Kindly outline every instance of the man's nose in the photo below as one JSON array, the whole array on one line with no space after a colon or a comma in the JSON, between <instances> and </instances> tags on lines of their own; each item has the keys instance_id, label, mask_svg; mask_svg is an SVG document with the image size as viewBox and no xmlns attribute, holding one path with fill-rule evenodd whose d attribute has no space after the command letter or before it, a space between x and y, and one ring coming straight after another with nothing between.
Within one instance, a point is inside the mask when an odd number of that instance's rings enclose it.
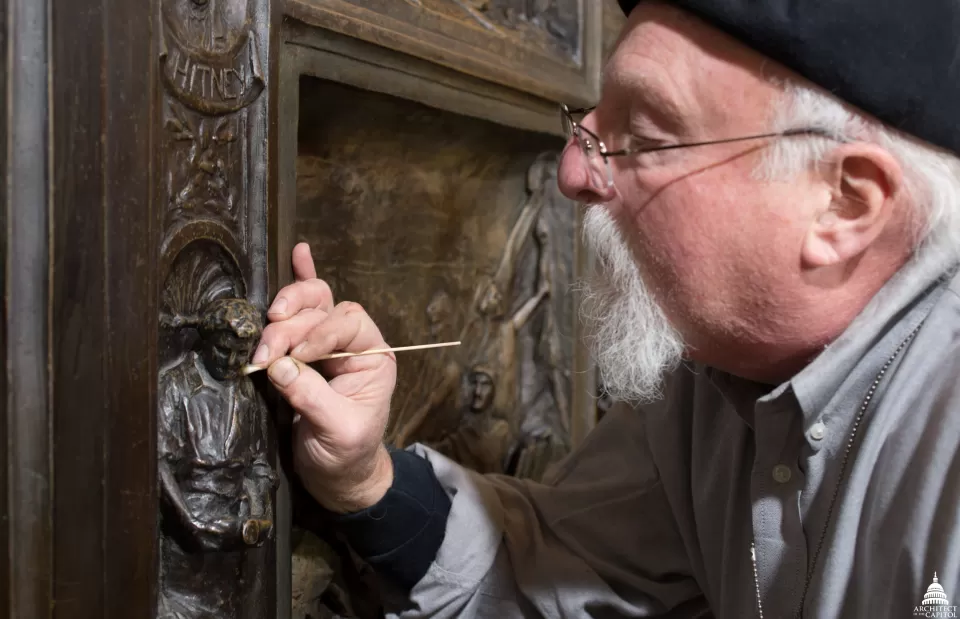
<instances>
[{"instance_id":1,"label":"man's nose","mask_svg":"<svg viewBox=\"0 0 960 619\"><path fill-rule=\"evenodd\" d=\"M558 185L563 195L572 200L585 204L599 204L611 201L616 195L615 187L599 187L596 182L591 182L591 176L598 176L590 173L588 160L580 148L575 138L571 138L563 151L558 169Z\"/></svg>"}]
</instances>

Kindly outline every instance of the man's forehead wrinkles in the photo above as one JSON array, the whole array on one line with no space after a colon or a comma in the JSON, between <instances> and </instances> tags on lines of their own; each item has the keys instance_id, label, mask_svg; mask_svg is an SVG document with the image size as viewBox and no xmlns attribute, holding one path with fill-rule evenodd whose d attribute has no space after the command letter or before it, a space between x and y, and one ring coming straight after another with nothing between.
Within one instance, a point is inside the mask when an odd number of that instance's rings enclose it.
<instances>
[{"instance_id":1,"label":"man's forehead wrinkles","mask_svg":"<svg viewBox=\"0 0 960 619\"><path fill-rule=\"evenodd\" d=\"M609 66L605 76L604 85L615 88L632 101L638 101L644 106L666 115L679 118L681 114L678 104L666 91L665 85L672 80L660 78L653 75L644 65L658 64L649 58L635 54L631 55ZM665 65L661 65L663 71L667 72Z\"/></svg>"}]
</instances>

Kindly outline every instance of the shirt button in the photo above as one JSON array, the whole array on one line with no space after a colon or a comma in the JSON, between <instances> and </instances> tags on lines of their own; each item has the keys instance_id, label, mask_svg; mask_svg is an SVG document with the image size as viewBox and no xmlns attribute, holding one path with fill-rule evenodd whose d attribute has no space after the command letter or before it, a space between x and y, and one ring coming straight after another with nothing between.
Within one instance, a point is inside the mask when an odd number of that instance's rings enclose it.
<instances>
[{"instance_id":1,"label":"shirt button","mask_svg":"<svg viewBox=\"0 0 960 619\"><path fill-rule=\"evenodd\" d=\"M780 464L781 465L776 465L773 469L773 477L775 481L782 484L786 483L790 480L792 475L791 470L788 466Z\"/></svg>"},{"instance_id":2,"label":"shirt button","mask_svg":"<svg viewBox=\"0 0 960 619\"><path fill-rule=\"evenodd\" d=\"M824 424L821 422L816 422L810 429L810 436L815 440L820 440L824 438L826 429Z\"/></svg>"}]
</instances>

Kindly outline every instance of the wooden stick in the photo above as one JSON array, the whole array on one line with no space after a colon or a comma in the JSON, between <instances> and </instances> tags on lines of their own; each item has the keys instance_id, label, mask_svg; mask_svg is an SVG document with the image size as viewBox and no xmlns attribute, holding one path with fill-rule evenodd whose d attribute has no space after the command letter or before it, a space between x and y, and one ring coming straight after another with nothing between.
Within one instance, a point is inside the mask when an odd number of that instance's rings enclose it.
<instances>
[{"instance_id":1,"label":"wooden stick","mask_svg":"<svg viewBox=\"0 0 960 619\"><path fill-rule=\"evenodd\" d=\"M360 352L348 352L330 353L320 357L315 361L320 361L332 359L379 354L393 352L417 350L456 346L461 345L459 340L454 342L449 342L420 345L367 350ZM253 365L246 365L241 372L245 376L264 369L264 367Z\"/></svg>"}]
</instances>

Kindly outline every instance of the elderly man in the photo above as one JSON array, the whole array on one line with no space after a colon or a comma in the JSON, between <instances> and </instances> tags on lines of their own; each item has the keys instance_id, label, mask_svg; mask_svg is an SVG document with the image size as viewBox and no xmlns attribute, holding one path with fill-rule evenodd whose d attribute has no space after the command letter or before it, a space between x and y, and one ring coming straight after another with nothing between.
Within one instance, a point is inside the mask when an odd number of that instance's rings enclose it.
<instances>
[{"instance_id":1,"label":"elderly man","mask_svg":"<svg viewBox=\"0 0 960 619\"><path fill-rule=\"evenodd\" d=\"M577 451L542 484L470 473L422 446L391 453L380 444L394 383L395 358L371 355L327 363L325 380L302 363L335 349L358 351L385 345L376 327L357 304L334 304L328 287L316 279L307 247L294 249L297 282L279 293L256 359L301 415L295 443L301 480L362 555L403 594L393 611L404 617L867 617L956 616L955 598L960 595L960 279L955 277L960 247L960 131L953 117L959 97L956 36L960 10L954 1L674 0L670 3L620 0L630 17L605 72L602 100L584 116L564 110L570 138L558 174L563 193L588 205L584 230L605 269L586 295L595 353L612 394L633 405L608 414Z\"/></svg>"}]
</instances>

